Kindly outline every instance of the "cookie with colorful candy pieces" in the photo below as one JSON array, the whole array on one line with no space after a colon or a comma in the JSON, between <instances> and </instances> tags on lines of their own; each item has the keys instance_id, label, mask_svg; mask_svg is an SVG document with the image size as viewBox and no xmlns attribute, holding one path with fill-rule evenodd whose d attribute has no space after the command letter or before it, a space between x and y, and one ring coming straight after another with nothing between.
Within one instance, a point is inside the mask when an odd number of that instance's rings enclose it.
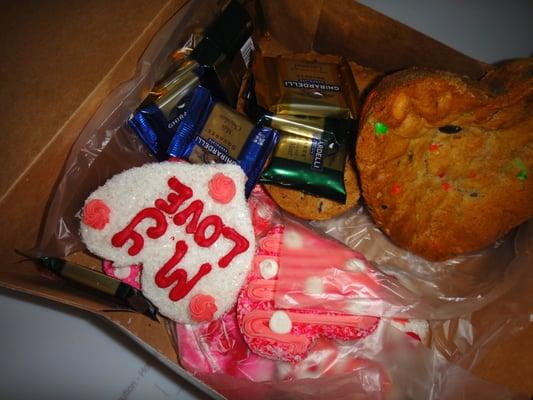
<instances>
[{"instance_id":1,"label":"cookie with colorful candy pieces","mask_svg":"<svg viewBox=\"0 0 533 400\"><path fill-rule=\"evenodd\" d=\"M244 195L244 186L246 177L240 167L226 164L196 165L172 162L164 162L131 169L114 176L88 197L83 208L80 229L81 236L89 251L98 256L111 261L117 269L135 265L142 265L141 284L143 293L159 310L162 315L181 323L195 323L214 320L222 316L235 304L238 293L250 269L255 247L255 239L249 210Z\"/></svg>"},{"instance_id":2,"label":"cookie with colorful candy pieces","mask_svg":"<svg viewBox=\"0 0 533 400\"><path fill-rule=\"evenodd\" d=\"M414 69L398 72L385 77L367 97L360 120L356 151L356 159L364 201L375 222L395 244L431 261L440 261L489 246L512 229L533 217L533 181L530 174L533 169L533 58L513 61L495 68L479 81L447 72Z\"/></svg>"}]
</instances>

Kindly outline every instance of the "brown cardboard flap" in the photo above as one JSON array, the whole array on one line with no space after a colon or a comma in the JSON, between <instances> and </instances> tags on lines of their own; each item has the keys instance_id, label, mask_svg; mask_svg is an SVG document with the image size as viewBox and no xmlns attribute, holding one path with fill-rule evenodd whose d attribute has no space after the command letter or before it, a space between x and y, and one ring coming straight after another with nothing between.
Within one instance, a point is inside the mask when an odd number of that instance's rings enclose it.
<instances>
[{"instance_id":1,"label":"brown cardboard flap","mask_svg":"<svg viewBox=\"0 0 533 400\"><path fill-rule=\"evenodd\" d=\"M146 29L150 29L150 24L165 14L174 13L177 0L157 0L149 2L141 0L102 2L85 2L74 4L66 0L60 0L46 4L13 2L3 5L0 21L0 47L4 55L2 62L2 89L0 93L0 103L3 107L3 115L0 126L3 133L0 137L0 150L3 162L0 172L0 198L70 117L84 100ZM19 146L20 138L25 138L23 146Z\"/></svg>"},{"instance_id":2,"label":"brown cardboard flap","mask_svg":"<svg viewBox=\"0 0 533 400\"><path fill-rule=\"evenodd\" d=\"M4 229L0 230L0 252L4 262L0 268L12 268L11 264L19 259L15 254L14 249L26 249L32 246L36 241L39 227L44 216L45 210L54 186L61 172L70 148L81 130L102 102L117 85L131 78L137 68L137 61L153 36L167 19L185 4L188 0L169 0L142 31L132 44L96 87L63 125L60 130L53 135L40 153L36 153L28 167L20 176L13 178L17 182L7 192L3 193L0 202L0 212ZM21 140L13 144L8 157L17 158L19 154L18 147L24 147L26 141ZM61 107L61 98L57 98L55 107ZM4 160L9 164L11 159Z\"/></svg>"},{"instance_id":3,"label":"brown cardboard flap","mask_svg":"<svg viewBox=\"0 0 533 400\"><path fill-rule=\"evenodd\" d=\"M30 166L18 177L10 177L16 183L0 198L0 214L2 222L0 233L0 255L2 259L0 266L0 286L45 298L101 315L131 332L141 340L151 344L159 353L176 363L176 355L164 324L156 324L145 316L128 312L109 311L117 308L116 304L85 290L74 287L61 280L52 280L40 274L32 261L21 261L25 258L16 253L15 249L26 250L35 244L43 217L50 197L70 149L78 134L103 101L118 84L131 78L135 72L138 60L153 36L167 20L186 4L187 0L169 0L161 8L143 29L139 29L139 34L100 82L57 132L50 136L49 142L41 145L43 151L33 155L35 159L25 160ZM10 146L10 157L18 157L20 153L17 146L23 147L27 141L19 140ZM78 255L73 258L95 269L98 262L83 255ZM54 99L55 107L61 107L61 97ZM83 77L83 71L78 72ZM20 42L16 46L23 46ZM14 85L18 83L9 81Z\"/></svg>"},{"instance_id":4,"label":"brown cardboard flap","mask_svg":"<svg viewBox=\"0 0 533 400\"><path fill-rule=\"evenodd\" d=\"M288 0L269 0L261 3L266 20L265 26L272 38L261 43L261 50L271 55L287 52L304 52L312 50L325 54L338 54L365 66L381 71L390 72L414 66L442 69L477 78L481 77L489 66L471 58L405 25L356 2L350 0L318 1L307 0L295 2Z\"/></svg>"},{"instance_id":5,"label":"brown cardboard flap","mask_svg":"<svg viewBox=\"0 0 533 400\"><path fill-rule=\"evenodd\" d=\"M276 49L282 48L287 52L308 52L313 50L313 44L324 1L308 0L290 1L292 0L269 0L261 2L262 13L265 19L264 23L266 31L276 43ZM280 52L270 50L268 41L262 44L261 50L268 54L273 55Z\"/></svg>"},{"instance_id":6,"label":"brown cardboard flap","mask_svg":"<svg viewBox=\"0 0 533 400\"><path fill-rule=\"evenodd\" d=\"M403 24L393 20L361 4L348 0L325 1L315 38L314 47L317 52L332 52L354 60L362 65L386 72L390 72L414 66L442 69L479 78L484 74L487 66Z\"/></svg>"}]
</instances>

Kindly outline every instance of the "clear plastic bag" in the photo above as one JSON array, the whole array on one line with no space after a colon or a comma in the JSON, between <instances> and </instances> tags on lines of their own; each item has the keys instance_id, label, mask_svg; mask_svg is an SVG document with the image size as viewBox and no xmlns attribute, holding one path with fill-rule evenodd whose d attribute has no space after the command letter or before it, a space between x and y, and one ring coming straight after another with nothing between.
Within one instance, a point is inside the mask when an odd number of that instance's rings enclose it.
<instances>
[{"instance_id":1,"label":"clear plastic bag","mask_svg":"<svg viewBox=\"0 0 533 400\"><path fill-rule=\"evenodd\" d=\"M375 226L367 212L362 207L332 220L314 222L312 226L344 243L352 249L360 252L384 273L395 277L406 287L425 300L422 309L419 305L413 304L409 305L410 312L407 316L429 319L446 319L458 317L480 309L505 293L528 273L533 262L533 225L531 221L526 223L514 230L490 247L474 253L457 257L441 262L431 262L400 248L390 241L383 232Z\"/></svg>"}]
</instances>

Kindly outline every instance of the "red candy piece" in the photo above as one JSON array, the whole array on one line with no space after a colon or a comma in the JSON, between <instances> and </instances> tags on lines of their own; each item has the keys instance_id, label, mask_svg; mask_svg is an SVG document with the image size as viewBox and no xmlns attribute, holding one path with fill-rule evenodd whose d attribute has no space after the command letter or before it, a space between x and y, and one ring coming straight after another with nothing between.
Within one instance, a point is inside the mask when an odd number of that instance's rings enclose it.
<instances>
[{"instance_id":1,"label":"red candy piece","mask_svg":"<svg viewBox=\"0 0 533 400\"><path fill-rule=\"evenodd\" d=\"M435 143L432 143L429 147L429 151L434 153L438 151L439 149L439 145Z\"/></svg>"},{"instance_id":2,"label":"red candy piece","mask_svg":"<svg viewBox=\"0 0 533 400\"><path fill-rule=\"evenodd\" d=\"M396 195L400 193L401 191L401 186L398 184L396 183L392 185L391 192L392 195Z\"/></svg>"}]
</instances>

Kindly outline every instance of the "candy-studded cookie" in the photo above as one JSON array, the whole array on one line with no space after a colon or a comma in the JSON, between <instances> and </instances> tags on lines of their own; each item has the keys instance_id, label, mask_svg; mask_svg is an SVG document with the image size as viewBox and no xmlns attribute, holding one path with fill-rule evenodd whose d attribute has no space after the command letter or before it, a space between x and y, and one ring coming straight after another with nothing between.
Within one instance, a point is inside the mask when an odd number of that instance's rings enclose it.
<instances>
[{"instance_id":1,"label":"candy-studded cookie","mask_svg":"<svg viewBox=\"0 0 533 400\"><path fill-rule=\"evenodd\" d=\"M395 243L430 260L443 260L458 254L474 251L489 245L511 229L533 216L533 184L531 174L533 167L533 59L515 61L491 71L480 82L448 73L419 70L402 71L385 78L369 95L363 109L356 151L357 166L359 170L363 197L375 221Z\"/></svg>"}]
</instances>

